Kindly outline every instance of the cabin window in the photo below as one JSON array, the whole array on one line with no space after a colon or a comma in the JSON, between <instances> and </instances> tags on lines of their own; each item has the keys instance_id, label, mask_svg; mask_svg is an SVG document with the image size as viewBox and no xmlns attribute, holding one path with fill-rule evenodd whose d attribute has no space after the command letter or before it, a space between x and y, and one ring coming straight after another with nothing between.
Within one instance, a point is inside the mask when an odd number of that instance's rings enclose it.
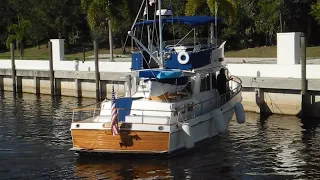
<instances>
[{"instance_id":1,"label":"cabin window","mask_svg":"<svg viewBox=\"0 0 320 180\"><path fill-rule=\"evenodd\" d=\"M200 92L207 91L211 89L210 86L210 77L208 73L206 76L201 78Z\"/></svg>"},{"instance_id":2,"label":"cabin window","mask_svg":"<svg viewBox=\"0 0 320 180\"><path fill-rule=\"evenodd\" d=\"M211 75L212 85L212 89L216 89L217 87L217 80L216 73L212 73Z\"/></svg>"}]
</instances>

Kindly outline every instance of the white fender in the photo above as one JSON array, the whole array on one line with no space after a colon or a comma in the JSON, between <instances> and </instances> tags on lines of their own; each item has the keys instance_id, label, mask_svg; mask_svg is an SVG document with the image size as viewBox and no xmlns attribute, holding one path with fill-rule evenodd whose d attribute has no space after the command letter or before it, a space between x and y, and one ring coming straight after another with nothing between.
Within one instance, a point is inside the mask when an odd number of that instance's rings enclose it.
<instances>
[{"instance_id":1,"label":"white fender","mask_svg":"<svg viewBox=\"0 0 320 180\"><path fill-rule=\"evenodd\" d=\"M178 55L177 59L180 64L187 64L189 62L190 58L189 54L186 52L180 52ZM182 56L185 56L185 58L183 61Z\"/></svg>"},{"instance_id":2,"label":"white fender","mask_svg":"<svg viewBox=\"0 0 320 180\"><path fill-rule=\"evenodd\" d=\"M226 122L225 124L224 119L221 111L219 110L221 109L217 109L212 112L215 125L216 129L218 133L222 133L226 131L227 129Z\"/></svg>"},{"instance_id":3,"label":"white fender","mask_svg":"<svg viewBox=\"0 0 320 180\"><path fill-rule=\"evenodd\" d=\"M241 124L245 123L245 115L243 105L239 102L235 104L235 112L236 118L238 123Z\"/></svg>"},{"instance_id":4,"label":"white fender","mask_svg":"<svg viewBox=\"0 0 320 180\"><path fill-rule=\"evenodd\" d=\"M190 124L188 123L183 123L182 125L184 144L186 148L193 148L194 146L194 140L192 134L192 128Z\"/></svg>"}]
</instances>

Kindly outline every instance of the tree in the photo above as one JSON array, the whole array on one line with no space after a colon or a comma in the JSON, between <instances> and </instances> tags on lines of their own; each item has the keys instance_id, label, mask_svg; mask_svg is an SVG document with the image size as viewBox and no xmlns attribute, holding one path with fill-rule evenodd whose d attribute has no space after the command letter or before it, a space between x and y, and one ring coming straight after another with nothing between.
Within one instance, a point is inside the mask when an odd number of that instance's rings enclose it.
<instances>
[{"instance_id":1,"label":"tree","mask_svg":"<svg viewBox=\"0 0 320 180\"><path fill-rule=\"evenodd\" d=\"M118 36L124 28L124 27L128 27L130 16L129 17L128 0L81 0L81 4L82 8L87 14L87 20L90 27L93 33L93 38L96 40L102 37L104 33L101 33L102 30L108 28L109 32L109 41L110 55L110 59L113 60L113 38L112 31L116 32ZM123 40L120 41L123 42Z\"/></svg>"},{"instance_id":2,"label":"tree","mask_svg":"<svg viewBox=\"0 0 320 180\"><path fill-rule=\"evenodd\" d=\"M319 24L320 24L320 0L317 0L317 2L312 4L311 6L312 12L311 10L311 15L314 16L314 17Z\"/></svg>"},{"instance_id":3,"label":"tree","mask_svg":"<svg viewBox=\"0 0 320 180\"><path fill-rule=\"evenodd\" d=\"M31 25L30 21L24 19L20 19L19 15L18 17L18 24L12 24L8 26L8 32L10 33L14 33L9 35L6 41L6 45L9 49L10 45L10 44L13 40L17 40L20 46L20 56L22 60L24 56L24 43L27 37L28 31L31 26Z\"/></svg>"},{"instance_id":4,"label":"tree","mask_svg":"<svg viewBox=\"0 0 320 180\"><path fill-rule=\"evenodd\" d=\"M279 3L280 5L279 0L272 0L274 1L266 0L259 0L258 5L258 11L259 11L255 17L255 22L256 30L261 33L264 33L266 38L266 45L268 45L268 41L269 41L269 45L272 45L272 39L273 37L279 29Z\"/></svg>"},{"instance_id":5,"label":"tree","mask_svg":"<svg viewBox=\"0 0 320 180\"><path fill-rule=\"evenodd\" d=\"M217 7L219 8L220 12L219 12L220 14L225 13L229 16L229 21L230 23L235 16L236 12L236 4L234 0L187 0L186 9L186 15L193 15L195 14L197 10L202 10L204 5L207 4L207 6L210 10L211 14L215 14L216 9L215 8L215 3L217 3Z\"/></svg>"}]
</instances>

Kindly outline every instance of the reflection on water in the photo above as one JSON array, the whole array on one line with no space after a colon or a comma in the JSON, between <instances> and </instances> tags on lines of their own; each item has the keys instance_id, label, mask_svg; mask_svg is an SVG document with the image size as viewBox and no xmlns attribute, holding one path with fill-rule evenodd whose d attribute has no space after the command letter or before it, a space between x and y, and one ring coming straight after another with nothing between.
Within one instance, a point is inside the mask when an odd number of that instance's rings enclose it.
<instances>
[{"instance_id":1,"label":"reflection on water","mask_svg":"<svg viewBox=\"0 0 320 180\"><path fill-rule=\"evenodd\" d=\"M315 179L320 178L320 155L319 151L320 145L320 136L318 120L309 119L302 121L296 117L275 115L267 118L260 118L258 114L246 113L247 121L244 125L240 125L233 121L228 132L193 150L173 158L117 158L109 156L103 157L80 157L68 150L72 145L70 134L70 126L72 113L71 108L96 102L92 99L85 99L81 100L66 97L58 98L52 98L48 96L37 96L25 94L13 98L11 93L0 93L0 179L9 179L14 178L29 179Z\"/></svg>"}]
</instances>

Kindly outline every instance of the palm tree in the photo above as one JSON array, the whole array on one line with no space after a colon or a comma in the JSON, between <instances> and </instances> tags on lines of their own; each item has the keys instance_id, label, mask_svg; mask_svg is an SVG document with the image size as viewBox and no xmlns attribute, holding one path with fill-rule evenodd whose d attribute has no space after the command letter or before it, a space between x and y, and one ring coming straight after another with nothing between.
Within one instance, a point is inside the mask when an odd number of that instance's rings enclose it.
<instances>
[{"instance_id":1,"label":"palm tree","mask_svg":"<svg viewBox=\"0 0 320 180\"><path fill-rule=\"evenodd\" d=\"M14 41L14 40L18 41L17 46L20 47L20 55L21 59L23 59L24 55L24 42L26 38L27 32L31 25L30 21L22 19L20 21L19 15L18 18L18 24L12 24L7 27L9 33L13 33L14 34L10 34L7 38L6 43L7 48L11 47L10 46L10 43Z\"/></svg>"},{"instance_id":2,"label":"palm tree","mask_svg":"<svg viewBox=\"0 0 320 180\"><path fill-rule=\"evenodd\" d=\"M231 22L236 13L236 5L235 0L187 0L186 9L186 15L194 15L199 8L204 5L207 4L208 8L209 8L211 13L214 14L215 14L216 10L216 4L214 3L217 3L217 7L219 8L219 11L223 11L229 15L229 21Z\"/></svg>"}]
</instances>

